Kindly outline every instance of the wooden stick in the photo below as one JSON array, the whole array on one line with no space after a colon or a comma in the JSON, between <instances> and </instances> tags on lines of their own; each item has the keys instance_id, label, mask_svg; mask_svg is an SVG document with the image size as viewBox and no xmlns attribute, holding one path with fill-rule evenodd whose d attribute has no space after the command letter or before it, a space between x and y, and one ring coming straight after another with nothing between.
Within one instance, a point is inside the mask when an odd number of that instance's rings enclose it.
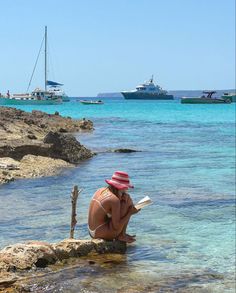
<instances>
[{"instance_id":1,"label":"wooden stick","mask_svg":"<svg viewBox=\"0 0 236 293\"><path fill-rule=\"evenodd\" d=\"M78 192L78 187L76 184L73 189L71 193L71 202L72 206L71 219L70 238L72 238L73 240L74 236L74 232L77 221L76 216L77 216L76 211L76 205L78 196L81 192L82 190L81 188Z\"/></svg>"}]
</instances>

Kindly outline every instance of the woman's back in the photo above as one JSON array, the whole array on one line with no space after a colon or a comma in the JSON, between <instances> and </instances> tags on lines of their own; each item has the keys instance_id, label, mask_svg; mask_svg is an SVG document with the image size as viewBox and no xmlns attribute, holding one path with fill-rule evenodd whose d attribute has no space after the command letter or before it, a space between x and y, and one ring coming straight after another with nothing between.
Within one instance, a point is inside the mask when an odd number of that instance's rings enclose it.
<instances>
[{"instance_id":1,"label":"woman's back","mask_svg":"<svg viewBox=\"0 0 236 293\"><path fill-rule=\"evenodd\" d=\"M98 225L105 223L111 216L111 201L114 200L114 196L108 188L99 188L95 193L91 201L89 209L88 222L89 226L91 229L95 229Z\"/></svg>"}]
</instances>

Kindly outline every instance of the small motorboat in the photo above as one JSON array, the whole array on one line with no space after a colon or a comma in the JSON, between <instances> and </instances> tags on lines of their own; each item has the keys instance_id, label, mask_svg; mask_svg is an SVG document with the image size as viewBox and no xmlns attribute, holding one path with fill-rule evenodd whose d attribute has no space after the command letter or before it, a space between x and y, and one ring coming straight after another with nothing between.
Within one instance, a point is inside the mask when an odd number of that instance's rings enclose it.
<instances>
[{"instance_id":1,"label":"small motorboat","mask_svg":"<svg viewBox=\"0 0 236 293\"><path fill-rule=\"evenodd\" d=\"M231 101L228 97L226 98L219 98L213 97L211 96L217 92L213 91L203 91L204 96L203 94L201 97L185 97L181 98L181 103L194 104L218 104L227 103L231 103Z\"/></svg>"},{"instance_id":2,"label":"small motorboat","mask_svg":"<svg viewBox=\"0 0 236 293\"><path fill-rule=\"evenodd\" d=\"M95 100L97 101L93 100L80 100L80 104L81 103L85 105L100 105L105 103L101 100Z\"/></svg>"},{"instance_id":3,"label":"small motorboat","mask_svg":"<svg viewBox=\"0 0 236 293\"><path fill-rule=\"evenodd\" d=\"M226 99L230 99L232 103L233 101L235 104L236 100L236 93L234 92L230 93L224 93L221 97L221 98Z\"/></svg>"}]
</instances>

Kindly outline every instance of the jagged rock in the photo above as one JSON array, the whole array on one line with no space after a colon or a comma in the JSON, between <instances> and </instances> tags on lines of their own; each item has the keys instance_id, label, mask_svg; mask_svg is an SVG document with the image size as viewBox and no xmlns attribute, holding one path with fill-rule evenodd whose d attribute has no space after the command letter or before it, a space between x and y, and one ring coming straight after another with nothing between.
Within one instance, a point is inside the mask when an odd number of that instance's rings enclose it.
<instances>
[{"instance_id":1,"label":"jagged rock","mask_svg":"<svg viewBox=\"0 0 236 293\"><path fill-rule=\"evenodd\" d=\"M18 139L22 141L29 134L35 135L38 139L43 137L50 131L59 131L59 129L64 129L68 132L89 131L93 130L93 125L92 121L84 119L80 120L71 119L71 117L64 117L60 116L58 112L54 114L48 114L41 111L35 111L35 110L30 113L20 110L13 108L4 107L0 107L0 147L4 140L6 140L9 142L12 140Z\"/></svg>"},{"instance_id":2,"label":"jagged rock","mask_svg":"<svg viewBox=\"0 0 236 293\"><path fill-rule=\"evenodd\" d=\"M53 158L59 158L71 163L77 163L82 160L85 159L92 157L92 152L80 144L72 135L68 134L67 135L57 132L50 132L45 136L44 141L44 143L51 144L51 146L49 150L49 156Z\"/></svg>"},{"instance_id":3,"label":"jagged rock","mask_svg":"<svg viewBox=\"0 0 236 293\"><path fill-rule=\"evenodd\" d=\"M29 134L26 136L30 139L37 139L37 137L33 134Z\"/></svg>"},{"instance_id":4,"label":"jagged rock","mask_svg":"<svg viewBox=\"0 0 236 293\"><path fill-rule=\"evenodd\" d=\"M71 257L87 256L91 251L96 252L100 254L109 253L124 253L126 250L126 245L124 242L118 241L105 241L100 239L86 240L67 239L53 245L53 248L58 258L62 260Z\"/></svg>"},{"instance_id":5,"label":"jagged rock","mask_svg":"<svg viewBox=\"0 0 236 293\"><path fill-rule=\"evenodd\" d=\"M16 161L11 158L0 158L0 169L9 170L18 170L19 168L19 162Z\"/></svg>"},{"instance_id":6,"label":"jagged rock","mask_svg":"<svg viewBox=\"0 0 236 293\"><path fill-rule=\"evenodd\" d=\"M57 261L56 255L52 247L49 243L37 242L31 242L22 245L21 243L6 247L0 251L0 271L7 269L7 271L22 270L29 269L34 266L39 267L44 267Z\"/></svg>"},{"instance_id":7,"label":"jagged rock","mask_svg":"<svg viewBox=\"0 0 236 293\"><path fill-rule=\"evenodd\" d=\"M9 175L7 175L1 174L1 170L0 173L0 184L9 183L13 181L14 181L14 177L13 177Z\"/></svg>"},{"instance_id":8,"label":"jagged rock","mask_svg":"<svg viewBox=\"0 0 236 293\"><path fill-rule=\"evenodd\" d=\"M95 239L91 241L93 242L95 251L100 254L109 253L125 253L126 249L126 244L125 242L117 241L106 241L99 239Z\"/></svg>"},{"instance_id":9,"label":"jagged rock","mask_svg":"<svg viewBox=\"0 0 236 293\"><path fill-rule=\"evenodd\" d=\"M0 157L10 157L16 160L20 160L26 155L30 154L32 155L36 155L48 157L49 155L50 145L48 145L42 142L43 141L33 140L26 141L14 140L16 141L12 141L4 146L0 147Z\"/></svg>"},{"instance_id":10,"label":"jagged rock","mask_svg":"<svg viewBox=\"0 0 236 293\"><path fill-rule=\"evenodd\" d=\"M118 241L111 241L109 242L101 240L86 240L66 239L58 243L51 244L46 242L36 241L29 241L24 244L20 243L6 247L0 251L0 292L8 293L19 292L32 292L27 281L34 280L38 275L41 279L44 275L46 278L53 269L53 272L65 269L70 262L69 258L73 258L90 255L91 258L95 254L112 253L125 253L126 249L126 243ZM88 264L94 264L95 262L89 259ZM50 268L46 266L51 265Z\"/></svg>"},{"instance_id":11,"label":"jagged rock","mask_svg":"<svg viewBox=\"0 0 236 293\"><path fill-rule=\"evenodd\" d=\"M6 272L2 272L2 274L0 271L0 288L0 292L2 292L4 291L1 291L1 288L5 288L8 287L14 283L18 280L18 277L13 273Z\"/></svg>"},{"instance_id":12,"label":"jagged rock","mask_svg":"<svg viewBox=\"0 0 236 293\"><path fill-rule=\"evenodd\" d=\"M30 113L13 108L4 107L0 107L0 158L9 157L15 160L20 161L24 157L28 155L43 157L50 157L54 159L59 159L72 163L77 163L81 160L89 158L93 155L92 152L87 149L83 146L70 135L65 136L58 134L47 136L48 133L62 133L84 131L89 131L93 130L93 125L92 121L84 119L80 120L75 120L70 117L65 118L59 115L57 111L53 114L48 114L41 111L33 111ZM30 171L23 174L19 172L14 174L10 173L4 174L0 168L0 184L9 182L15 178L20 178L30 176L36 177L39 176L54 175L56 171L52 168L47 168L52 170L52 174L41 172L40 165L37 172ZM54 161L55 165L60 167L64 164ZM34 157L34 163L40 163L43 159L36 160ZM45 135L50 141L49 143L44 142Z\"/></svg>"},{"instance_id":13,"label":"jagged rock","mask_svg":"<svg viewBox=\"0 0 236 293\"><path fill-rule=\"evenodd\" d=\"M60 259L61 260L66 259L72 257L86 256L87 255L94 249L94 245L93 241L85 240L68 239L66 240L65 240L53 245L53 248L59 260Z\"/></svg>"},{"instance_id":14,"label":"jagged rock","mask_svg":"<svg viewBox=\"0 0 236 293\"><path fill-rule=\"evenodd\" d=\"M59 132L64 133L68 132L67 131L66 129L62 128L61 129L60 127Z\"/></svg>"},{"instance_id":15,"label":"jagged rock","mask_svg":"<svg viewBox=\"0 0 236 293\"><path fill-rule=\"evenodd\" d=\"M90 129L88 130L93 130L93 125L91 121L84 118L81 120L80 121L80 127L82 130L86 130Z\"/></svg>"}]
</instances>

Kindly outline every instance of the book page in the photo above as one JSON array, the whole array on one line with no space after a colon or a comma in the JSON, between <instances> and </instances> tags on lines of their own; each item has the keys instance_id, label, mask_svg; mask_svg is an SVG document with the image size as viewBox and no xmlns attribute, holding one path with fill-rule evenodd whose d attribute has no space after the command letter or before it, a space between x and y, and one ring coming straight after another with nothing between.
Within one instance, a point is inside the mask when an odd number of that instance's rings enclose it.
<instances>
[{"instance_id":1,"label":"book page","mask_svg":"<svg viewBox=\"0 0 236 293\"><path fill-rule=\"evenodd\" d=\"M148 205L152 204L152 202L149 196L145 196L144 198L139 201L139 202L135 204L135 208L138 209L140 209Z\"/></svg>"}]
</instances>

